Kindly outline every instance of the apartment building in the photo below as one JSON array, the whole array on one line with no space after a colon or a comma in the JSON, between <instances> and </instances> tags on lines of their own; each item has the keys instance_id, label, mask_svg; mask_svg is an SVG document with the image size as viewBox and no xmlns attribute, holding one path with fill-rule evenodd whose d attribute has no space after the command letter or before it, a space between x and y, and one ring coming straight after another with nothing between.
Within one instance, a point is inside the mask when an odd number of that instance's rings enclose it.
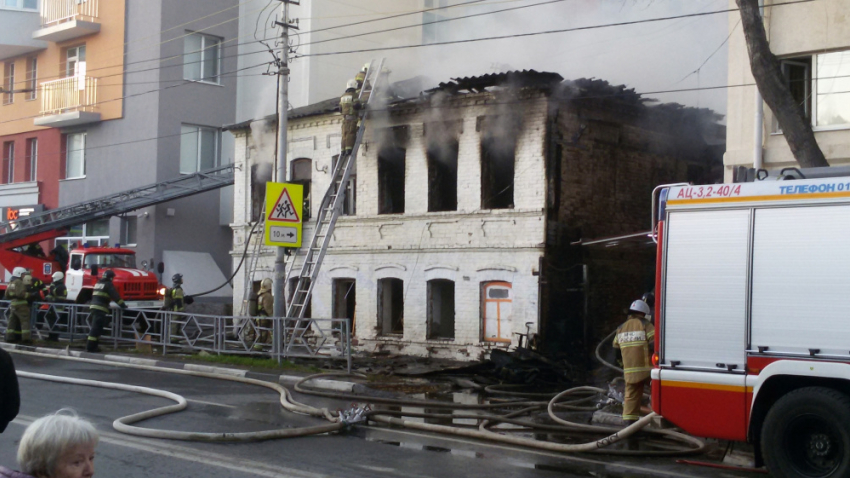
<instances>
[{"instance_id":1,"label":"apartment building","mask_svg":"<svg viewBox=\"0 0 850 478\"><path fill-rule=\"evenodd\" d=\"M350 318L357 345L361 351L474 360L494 349L516 345L520 334L529 330L541 334L541 345L562 351L593 333L621 320L620 310L652 286L653 252L638 257L581 248L581 239L629 234L648 228L650 191L659 183L688 180L702 181L719 171L720 157L703 139L701 126L711 127L719 117L708 112L671 105L649 107L631 90L598 80L565 81L558 74L525 71L483 75L446 82L409 100L397 99L366 121L366 133L346 195L346 203L315 286L308 316ZM232 254L235 266L248 250L249 258L235 277L234 310L243 309L246 293L273 274L274 250L266 247L245 242L261 213L275 139L275 115L226 127L236 136L236 163L242 167L236 178ZM313 221L339 154L341 121L337 98L290 110L287 159L291 181L306 185L305 248L315 228ZM289 267L301 268L299 255ZM595 286L590 294L588 276Z\"/></svg>"},{"instance_id":2,"label":"apartment building","mask_svg":"<svg viewBox=\"0 0 850 478\"><path fill-rule=\"evenodd\" d=\"M4 149L0 205L52 208L76 203L229 163L231 148L221 134L221 125L234 122L237 59L233 45L238 39L237 0L199 0L184 2L113 0L21 0L11 8L9 0L0 12L0 59L4 72L3 103L0 107L0 141ZM183 272L189 292L220 286L229 272L231 190L227 188L136 211L120 218L106 219L71 229L57 244L119 244L136 249L139 265L155 271L157 263L164 262L166 280L175 272ZM227 287L218 292L220 299L230 301Z\"/></svg>"},{"instance_id":3,"label":"apartment building","mask_svg":"<svg viewBox=\"0 0 850 478\"><path fill-rule=\"evenodd\" d=\"M815 137L827 160L833 166L850 164L850 25L846 20L850 14L850 4L842 0L825 0L811 3L783 5L781 1L767 0L764 12L764 22L771 50L781 61L783 74L796 100L802 104L815 132ZM762 155L764 168L775 169L798 166L769 107L757 99L757 90L755 86L728 89L727 153L724 158L726 179L731 182L733 169L739 166L751 167L758 162L757 156ZM754 83L745 40L736 15L730 15L729 66L729 85L750 85ZM763 121L756 126L758 110L763 109ZM735 0L730 0L730 8L736 8Z\"/></svg>"}]
</instances>

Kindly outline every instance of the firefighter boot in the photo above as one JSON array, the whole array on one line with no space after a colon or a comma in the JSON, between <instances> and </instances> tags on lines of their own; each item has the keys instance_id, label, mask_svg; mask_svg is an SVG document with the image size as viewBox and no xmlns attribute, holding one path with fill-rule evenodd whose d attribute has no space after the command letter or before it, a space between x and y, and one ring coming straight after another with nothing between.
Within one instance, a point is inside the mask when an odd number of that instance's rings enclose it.
<instances>
[{"instance_id":1,"label":"firefighter boot","mask_svg":"<svg viewBox=\"0 0 850 478\"><path fill-rule=\"evenodd\" d=\"M99 344L99 340L98 338L89 336L88 339L86 349L87 352L94 353L100 352Z\"/></svg>"}]
</instances>

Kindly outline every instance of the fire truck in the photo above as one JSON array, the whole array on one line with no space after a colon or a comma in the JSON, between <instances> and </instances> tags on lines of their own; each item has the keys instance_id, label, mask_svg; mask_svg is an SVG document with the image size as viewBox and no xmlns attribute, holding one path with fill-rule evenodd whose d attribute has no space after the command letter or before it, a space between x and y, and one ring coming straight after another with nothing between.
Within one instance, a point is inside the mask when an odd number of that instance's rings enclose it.
<instances>
[{"instance_id":1,"label":"fire truck","mask_svg":"<svg viewBox=\"0 0 850 478\"><path fill-rule=\"evenodd\" d=\"M652 409L674 424L697 436L754 443L757 463L765 463L775 477L850 477L850 177L844 177L694 186L685 184L658 189L659 207L653 206L654 236L657 240L656 309L656 338L652 377Z\"/></svg>"},{"instance_id":2,"label":"fire truck","mask_svg":"<svg viewBox=\"0 0 850 478\"><path fill-rule=\"evenodd\" d=\"M10 271L17 267L23 267L32 271L32 275L46 284L50 283L54 272L61 271L65 273L65 281L68 292L68 300L86 304L90 300L94 286L103 270L109 269L115 272L114 284L120 295L131 308L147 308L162 306L162 287L154 273L136 268L135 251L117 247L78 247L70 249L67 269L63 269L58 257L31 253L28 246L64 235L64 230L46 232L0 244L0 266ZM0 288L5 294L6 284L0 284Z\"/></svg>"}]
</instances>

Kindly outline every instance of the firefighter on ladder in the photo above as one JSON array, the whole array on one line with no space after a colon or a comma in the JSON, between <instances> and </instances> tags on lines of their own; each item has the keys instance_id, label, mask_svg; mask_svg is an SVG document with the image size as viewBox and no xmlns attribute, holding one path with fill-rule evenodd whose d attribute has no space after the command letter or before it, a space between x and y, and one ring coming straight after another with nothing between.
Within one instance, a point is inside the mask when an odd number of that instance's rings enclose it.
<instances>
[{"instance_id":1,"label":"firefighter on ladder","mask_svg":"<svg viewBox=\"0 0 850 478\"><path fill-rule=\"evenodd\" d=\"M28 295L27 287L24 282L24 277L26 273L26 269L22 267L14 267L12 275L13 279L6 288L6 298L11 299L9 320L6 332L5 341L11 343L20 342L27 344L31 342L30 315L30 309L28 301Z\"/></svg>"},{"instance_id":2,"label":"firefighter on ladder","mask_svg":"<svg viewBox=\"0 0 850 478\"><path fill-rule=\"evenodd\" d=\"M650 308L644 300L637 300L631 303L627 320L618 328L614 338L613 347L621 353L624 372L625 386L625 397L623 405L623 420L627 425L639 420L641 403L644 387L649 378L652 367L650 358L650 354L655 334L654 327L646 318L650 313Z\"/></svg>"},{"instance_id":3,"label":"firefighter on ladder","mask_svg":"<svg viewBox=\"0 0 850 478\"><path fill-rule=\"evenodd\" d=\"M110 302L114 300L123 310L128 307L121 298L113 283L115 272L111 270L106 270L103 274L101 279L95 284L90 306L91 329L88 338L86 352L99 352L99 338L102 334L110 313Z\"/></svg>"},{"instance_id":4,"label":"firefighter on ladder","mask_svg":"<svg viewBox=\"0 0 850 478\"><path fill-rule=\"evenodd\" d=\"M351 154L356 140L358 123L359 122L358 113L362 106L357 94L357 81L354 78L347 83L347 87L345 92L340 99L340 111L343 116L342 129L342 156Z\"/></svg>"}]
</instances>

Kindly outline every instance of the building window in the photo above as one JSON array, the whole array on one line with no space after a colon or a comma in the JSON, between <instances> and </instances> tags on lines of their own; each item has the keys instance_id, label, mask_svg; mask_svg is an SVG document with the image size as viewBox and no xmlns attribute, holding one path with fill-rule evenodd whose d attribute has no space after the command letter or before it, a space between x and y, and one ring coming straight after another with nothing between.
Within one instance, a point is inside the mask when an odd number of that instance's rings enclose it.
<instances>
[{"instance_id":1,"label":"building window","mask_svg":"<svg viewBox=\"0 0 850 478\"><path fill-rule=\"evenodd\" d=\"M404 284L403 280L395 278L387 278L378 280L377 295L378 293L377 304L378 324L380 335L403 335Z\"/></svg>"},{"instance_id":2,"label":"building window","mask_svg":"<svg viewBox=\"0 0 850 478\"><path fill-rule=\"evenodd\" d=\"M405 159L406 153L405 149L395 146L385 146L380 149L378 156L378 214L402 214L405 210Z\"/></svg>"},{"instance_id":3,"label":"building window","mask_svg":"<svg viewBox=\"0 0 850 478\"><path fill-rule=\"evenodd\" d=\"M121 218L121 238L120 240L123 245L128 245L133 246L137 244L137 234L138 216L126 216Z\"/></svg>"},{"instance_id":4,"label":"building window","mask_svg":"<svg viewBox=\"0 0 850 478\"><path fill-rule=\"evenodd\" d=\"M349 215L356 215L356 161L352 163L349 179L346 185L343 205L342 210L342 215L348 216ZM332 158L332 168L336 169L339 155L334 155Z\"/></svg>"},{"instance_id":5,"label":"building window","mask_svg":"<svg viewBox=\"0 0 850 478\"><path fill-rule=\"evenodd\" d=\"M219 166L219 152L220 134L218 129L206 127L187 125L182 125L181 132L180 171L181 174L189 174L215 168Z\"/></svg>"},{"instance_id":6,"label":"building window","mask_svg":"<svg viewBox=\"0 0 850 478\"><path fill-rule=\"evenodd\" d=\"M85 176L85 159L86 133L75 133L66 135L66 170L65 179L81 178Z\"/></svg>"},{"instance_id":7,"label":"building window","mask_svg":"<svg viewBox=\"0 0 850 478\"><path fill-rule=\"evenodd\" d=\"M459 142L445 137L444 140L430 142L426 152L428 167L428 212L457 211L457 179Z\"/></svg>"},{"instance_id":8,"label":"building window","mask_svg":"<svg viewBox=\"0 0 850 478\"><path fill-rule=\"evenodd\" d=\"M452 280L436 279L427 282L427 339L453 339L455 336L455 284Z\"/></svg>"},{"instance_id":9,"label":"building window","mask_svg":"<svg viewBox=\"0 0 850 478\"><path fill-rule=\"evenodd\" d=\"M312 177L312 160L308 158L301 158L291 161L290 165L291 171L290 178L292 183L303 185L303 201L302 218L304 221L309 220L310 216L311 181Z\"/></svg>"},{"instance_id":10,"label":"building window","mask_svg":"<svg viewBox=\"0 0 850 478\"><path fill-rule=\"evenodd\" d=\"M481 287L482 293L481 311L482 319L483 340L489 342L510 343L512 331L512 284L507 282L484 282Z\"/></svg>"},{"instance_id":11,"label":"building window","mask_svg":"<svg viewBox=\"0 0 850 478\"><path fill-rule=\"evenodd\" d=\"M200 81L219 84L220 80L221 47L222 39L220 38L198 33L190 33L184 40L184 79L194 81Z\"/></svg>"},{"instance_id":12,"label":"building window","mask_svg":"<svg viewBox=\"0 0 850 478\"><path fill-rule=\"evenodd\" d=\"M349 332L354 335L355 325L356 293L356 280L346 278L342 279L333 279L332 283L333 291L332 318L344 318L348 320Z\"/></svg>"},{"instance_id":13,"label":"building window","mask_svg":"<svg viewBox=\"0 0 850 478\"><path fill-rule=\"evenodd\" d=\"M68 250L73 250L78 245L83 245L87 244L92 247L105 246L109 244L109 219L105 218L80 225L71 227L67 235L56 239L56 245L61 246Z\"/></svg>"},{"instance_id":14,"label":"building window","mask_svg":"<svg viewBox=\"0 0 850 478\"><path fill-rule=\"evenodd\" d=\"M272 165L269 163L260 163L251 165L251 221L258 221L262 219L262 215L265 204L266 183L271 181Z\"/></svg>"},{"instance_id":15,"label":"building window","mask_svg":"<svg viewBox=\"0 0 850 478\"><path fill-rule=\"evenodd\" d=\"M14 99L15 77L15 65L14 61L9 61L4 63L3 91L4 89L3 98L3 104L5 105L13 103Z\"/></svg>"},{"instance_id":16,"label":"building window","mask_svg":"<svg viewBox=\"0 0 850 478\"><path fill-rule=\"evenodd\" d=\"M508 144L501 138L486 136L481 145L481 209L500 209L513 208L514 198L514 174L515 144Z\"/></svg>"},{"instance_id":17,"label":"building window","mask_svg":"<svg viewBox=\"0 0 850 478\"><path fill-rule=\"evenodd\" d=\"M14 182L14 162L15 144L13 141L3 143L2 175L0 178L3 184L10 184Z\"/></svg>"},{"instance_id":18,"label":"building window","mask_svg":"<svg viewBox=\"0 0 850 478\"><path fill-rule=\"evenodd\" d=\"M37 57L31 57L27 59L27 78L26 87L27 91L26 96L26 100L33 100L37 98L38 85L37 82Z\"/></svg>"},{"instance_id":19,"label":"building window","mask_svg":"<svg viewBox=\"0 0 850 478\"><path fill-rule=\"evenodd\" d=\"M65 50L65 55L66 59L65 66L65 77L84 76L86 72L86 45L79 45L81 46L72 47Z\"/></svg>"},{"instance_id":20,"label":"building window","mask_svg":"<svg viewBox=\"0 0 850 478\"><path fill-rule=\"evenodd\" d=\"M2 7L9 9L16 9L25 10L38 11L38 0L3 0Z\"/></svg>"},{"instance_id":21,"label":"building window","mask_svg":"<svg viewBox=\"0 0 850 478\"><path fill-rule=\"evenodd\" d=\"M794 99L802 106L806 116L810 118L814 127L826 129L850 126L850 50L797 58L781 60L782 73ZM774 115L773 131L781 132Z\"/></svg>"},{"instance_id":22,"label":"building window","mask_svg":"<svg viewBox=\"0 0 850 478\"><path fill-rule=\"evenodd\" d=\"M29 182L37 180L37 166L38 146L38 142L37 138L28 138L26 142L25 173L25 180Z\"/></svg>"}]
</instances>

